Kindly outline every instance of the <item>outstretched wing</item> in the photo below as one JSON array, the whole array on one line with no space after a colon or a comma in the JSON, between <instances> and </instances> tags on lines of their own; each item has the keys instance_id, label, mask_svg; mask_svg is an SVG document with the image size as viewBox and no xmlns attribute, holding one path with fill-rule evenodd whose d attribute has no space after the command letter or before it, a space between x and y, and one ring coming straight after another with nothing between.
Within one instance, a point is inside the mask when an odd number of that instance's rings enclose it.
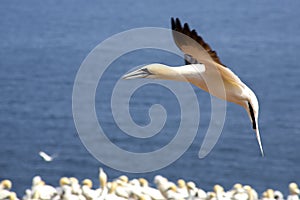
<instances>
[{"instance_id":1,"label":"outstretched wing","mask_svg":"<svg viewBox=\"0 0 300 200\"><path fill-rule=\"evenodd\" d=\"M176 20L175 21L172 17L171 21L173 33L173 37L175 42L180 49L189 56L194 57L192 58L198 59L198 62L202 62L200 57L196 55L192 55L196 53L195 51L190 51L193 49L188 49L187 46L192 47L190 46L194 46L193 43L197 43L197 45L199 45L204 49L197 49L199 54L199 51L205 51L210 58L217 63L222 65L225 67L221 62L217 54L214 50L212 50L210 46L204 41L202 37L197 34L196 30L190 30L189 25L186 23L182 26L180 21L177 17ZM191 41L189 41L188 38L191 38ZM194 42L192 42L193 39L195 41ZM201 58L204 59L205 59L205 57ZM184 37L187 36L189 37Z\"/></svg>"},{"instance_id":2,"label":"outstretched wing","mask_svg":"<svg viewBox=\"0 0 300 200\"><path fill-rule=\"evenodd\" d=\"M230 80L236 82L241 80L228 68L223 64L221 62L215 51L211 49L211 48L197 33L194 29L192 30L190 29L188 24L186 22L182 27L180 20L177 18L171 18L172 32L174 40L176 44L181 51L185 53L185 57L186 63L194 63L196 62L205 64L208 70L210 68L215 68L219 70L222 75L222 77L230 81Z\"/></svg>"}]
</instances>

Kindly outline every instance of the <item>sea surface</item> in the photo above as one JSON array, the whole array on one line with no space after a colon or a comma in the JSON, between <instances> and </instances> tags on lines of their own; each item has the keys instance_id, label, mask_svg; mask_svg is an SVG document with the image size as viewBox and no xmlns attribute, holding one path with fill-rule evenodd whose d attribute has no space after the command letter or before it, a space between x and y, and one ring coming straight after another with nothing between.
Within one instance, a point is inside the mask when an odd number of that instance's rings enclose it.
<instances>
[{"instance_id":1,"label":"sea surface","mask_svg":"<svg viewBox=\"0 0 300 200\"><path fill-rule=\"evenodd\" d=\"M1 0L0 7L0 180L7 178L13 180L13 189L21 197L26 189L30 187L33 176L40 175L48 184L57 185L61 176L73 176L79 179L90 178L98 185L98 168L103 167L111 180L125 173L129 178L144 177L151 181L155 175L160 174L174 181L180 178L193 181L200 187L211 191L214 184L220 184L229 190L237 182L251 185L260 193L269 188L278 189L288 194L288 182L295 181L300 183L300 67L299 63L300 51L300 1L293 0L289 1L278 0L252 1L196 1L114 1L28 0L27 1ZM116 170L105 165L92 156L80 140L74 123L72 111L72 95L74 80L81 64L91 50L107 38L129 29L145 27L157 27L170 28L170 17L179 17L183 22L187 22L217 51L221 61L233 70L246 83L256 92L260 103L260 130L265 151L265 158L260 156L256 139L246 112L239 105L227 104L226 120L220 139L208 156L203 159L198 159L198 152L209 124L211 115L210 95L194 87L201 111L201 119L197 136L187 151L177 160L163 169L146 173L128 173ZM159 103L163 105L168 113L168 119L162 131L152 139L137 139L121 132L111 115L110 98L115 81L133 67L154 62L172 65L183 65L183 60L178 56L168 52L152 49L134 51L124 55L111 64L99 83L95 100L98 119L108 138L119 147L134 152L146 152L158 149L167 144L175 135L180 122L180 108L175 96L167 89L154 84L140 88L132 97L130 104L130 111L135 122L140 125L147 125L149 121L148 111L151 105ZM52 162L46 163L38 154L39 150L58 155ZM121 43L107 49L113 54Z\"/></svg>"}]
</instances>

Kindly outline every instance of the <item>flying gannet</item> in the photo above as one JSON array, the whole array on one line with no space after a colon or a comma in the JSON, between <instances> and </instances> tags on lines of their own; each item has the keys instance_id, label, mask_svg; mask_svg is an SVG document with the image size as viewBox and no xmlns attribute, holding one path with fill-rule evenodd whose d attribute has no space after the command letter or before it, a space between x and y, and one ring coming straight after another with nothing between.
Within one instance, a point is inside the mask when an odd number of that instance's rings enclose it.
<instances>
[{"instance_id":1,"label":"flying gannet","mask_svg":"<svg viewBox=\"0 0 300 200\"><path fill-rule=\"evenodd\" d=\"M43 158L44 161L49 162L53 161L57 156L57 154L49 155L46 153L42 151L40 151L39 154L41 158Z\"/></svg>"},{"instance_id":2,"label":"flying gannet","mask_svg":"<svg viewBox=\"0 0 300 200\"><path fill-rule=\"evenodd\" d=\"M239 77L223 64L221 62L216 52L212 50L210 46L199 36L195 30L191 30L186 22L182 27L180 20L177 17L175 21L172 17L171 21L173 38L176 44L185 55L185 66L172 67L161 64L152 64L144 66L142 68L126 74L121 78L126 79L146 78L155 79L159 79L189 82L216 97L239 105L245 108L252 123L252 127L256 133L256 137L263 157L264 154L259 132L258 123L259 105L256 96L252 90L241 81ZM212 86L207 84L207 80L216 80L220 78L224 85L222 86L214 84ZM220 92L220 87L224 87L224 92Z\"/></svg>"}]
</instances>

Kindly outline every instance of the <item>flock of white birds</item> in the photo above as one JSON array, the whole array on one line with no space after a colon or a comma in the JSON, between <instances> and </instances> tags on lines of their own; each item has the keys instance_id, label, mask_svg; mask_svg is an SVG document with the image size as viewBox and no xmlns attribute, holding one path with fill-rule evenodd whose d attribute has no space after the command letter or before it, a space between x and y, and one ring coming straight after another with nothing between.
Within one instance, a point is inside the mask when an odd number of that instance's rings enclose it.
<instances>
[{"instance_id":1,"label":"flock of white birds","mask_svg":"<svg viewBox=\"0 0 300 200\"><path fill-rule=\"evenodd\" d=\"M193 181L187 182L182 179L179 179L176 184L170 181L166 178L159 175L154 177L154 181L155 187L151 187L146 179L142 178L129 180L127 176L123 175L109 182L107 175L101 167L99 170L99 180L100 184L97 188L93 186L93 182L89 179L84 179L80 184L79 180L74 177L63 177L60 179L58 187L54 187L45 183L40 176L36 176L33 178L31 188L26 190L24 195L21 199L26 200L107 200L188 200L256 200L260 199L265 200L283 200L284 198L283 194L279 191L275 191L272 189L267 189L260 197L258 194L251 186L237 183L229 191L225 191L221 185L215 185L212 191L207 192L197 187ZM15 192L11 191L12 183L10 180L2 180L0 184L0 200L15 200L19 199ZM290 183L289 188L290 194L285 198L288 200L299 200L299 195L300 191L296 183Z\"/></svg>"}]
</instances>

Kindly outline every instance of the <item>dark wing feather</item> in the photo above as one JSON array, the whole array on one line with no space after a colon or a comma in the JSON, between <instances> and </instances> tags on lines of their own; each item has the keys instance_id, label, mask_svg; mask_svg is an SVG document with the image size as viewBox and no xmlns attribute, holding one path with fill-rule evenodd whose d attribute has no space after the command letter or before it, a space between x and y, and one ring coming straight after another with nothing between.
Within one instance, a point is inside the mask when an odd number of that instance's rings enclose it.
<instances>
[{"instance_id":1,"label":"dark wing feather","mask_svg":"<svg viewBox=\"0 0 300 200\"><path fill-rule=\"evenodd\" d=\"M177 32L181 33L191 38L196 42L201 45L202 48L208 53L212 60L219 64L220 64L225 67L225 65L221 63L221 62L216 52L212 50L210 46L203 40L201 36L200 37L194 29L192 30L190 29L188 24L186 23L182 26L180 21L177 17L175 21L174 18L171 18L171 22L173 33L173 35L175 42L180 49L189 56L191 56L196 59L200 62L202 61L196 58L199 56L191 55L190 55L188 51L187 53L183 47L183 46L189 44L183 44L185 43L178 34ZM186 62L186 63L190 63L187 59Z\"/></svg>"}]
</instances>

